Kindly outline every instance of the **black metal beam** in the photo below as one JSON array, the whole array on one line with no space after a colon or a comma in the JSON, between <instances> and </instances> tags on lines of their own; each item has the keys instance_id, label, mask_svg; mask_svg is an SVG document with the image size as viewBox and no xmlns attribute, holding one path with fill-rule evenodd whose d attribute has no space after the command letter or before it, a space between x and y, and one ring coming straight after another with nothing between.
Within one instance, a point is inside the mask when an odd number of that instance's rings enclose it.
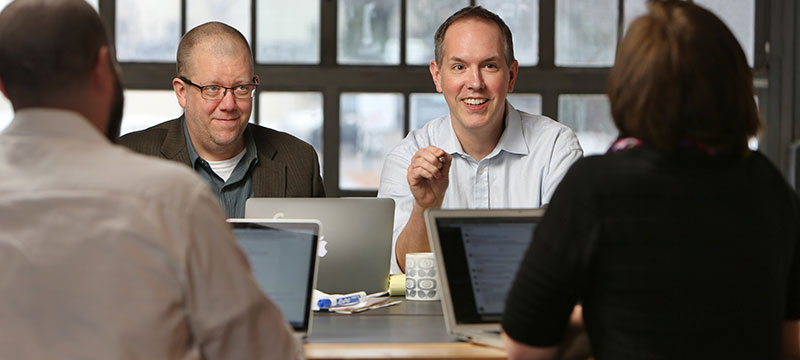
<instances>
[{"instance_id":1,"label":"black metal beam","mask_svg":"<svg viewBox=\"0 0 800 360\"><path fill-rule=\"evenodd\" d=\"M435 92L428 68L424 66L399 66L395 67L357 66L292 66L256 65L256 72L261 78L260 90L313 91L322 91L329 88L338 89L342 91L389 92ZM609 69L605 68L594 69L588 68L557 68L521 67L515 87L515 92L522 93L535 92L539 93L549 89L554 89L558 92L583 93L603 93ZM171 79L175 76L174 63L122 63L124 87L131 89L171 89Z\"/></svg>"}]
</instances>

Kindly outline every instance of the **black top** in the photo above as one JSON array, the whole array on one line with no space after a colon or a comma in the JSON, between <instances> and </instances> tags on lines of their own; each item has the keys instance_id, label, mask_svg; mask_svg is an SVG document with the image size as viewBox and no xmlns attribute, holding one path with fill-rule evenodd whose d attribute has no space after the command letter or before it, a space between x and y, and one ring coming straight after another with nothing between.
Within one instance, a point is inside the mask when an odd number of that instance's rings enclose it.
<instances>
[{"instance_id":1,"label":"black top","mask_svg":"<svg viewBox=\"0 0 800 360\"><path fill-rule=\"evenodd\" d=\"M533 346L552 346L561 342L572 306L582 301L586 327L596 359L634 359L719 358L776 359L780 357L782 321L800 319L800 199L764 156L754 152L744 159L712 158L696 153L666 154L642 147L576 161L558 188L524 258L505 306L503 328L512 339Z\"/></svg>"}]
</instances>

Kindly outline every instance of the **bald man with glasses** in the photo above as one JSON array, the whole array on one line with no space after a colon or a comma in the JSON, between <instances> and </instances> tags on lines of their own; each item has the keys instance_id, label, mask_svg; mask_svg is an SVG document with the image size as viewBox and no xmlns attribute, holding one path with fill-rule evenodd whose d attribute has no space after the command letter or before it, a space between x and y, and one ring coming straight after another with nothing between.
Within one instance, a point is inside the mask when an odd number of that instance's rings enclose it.
<instances>
[{"instance_id":1,"label":"bald man with glasses","mask_svg":"<svg viewBox=\"0 0 800 360\"><path fill-rule=\"evenodd\" d=\"M128 134L119 139L118 143L138 152L181 162L192 167L207 181L225 209L227 217L244 217L245 201L251 197L325 197L317 154L312 146L288 134L249 123L255 92L260 80L254 72L253 56L247 41L236 29L219 22L210 22L198 26L186 33L180 42L177 55L177 76L171 81L179 103L184 110L184 116L141 131Z\"/></svg>"}]
</instances>

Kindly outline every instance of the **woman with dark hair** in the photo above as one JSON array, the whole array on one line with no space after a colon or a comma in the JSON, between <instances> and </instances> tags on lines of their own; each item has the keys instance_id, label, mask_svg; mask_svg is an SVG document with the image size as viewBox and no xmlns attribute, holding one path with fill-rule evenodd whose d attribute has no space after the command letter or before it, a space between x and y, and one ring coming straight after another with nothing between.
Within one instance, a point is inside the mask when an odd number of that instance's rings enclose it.
<instances>
[{"instance_id":1,"label":"woman with dark hair","mask_svg":"<svg viewBox=\"0 0 800 360\"><path fill-rule=\"evenodd\" d=\"M608 97L620 137L607 154L578 160L560 184L525 256L508 297L503 324L510 358L553 358L565 348L568 324L584 323L595 359L650 359L723 358L772 359L800 356L800 200L775 168L762 154L748 150L748 140L758 133L760 122L753 95L752 76L742 49L728 28L712 13L687 1L650 1L648 14L634 21L621 44L608 83Z\"/></svg>"}]
</instances>

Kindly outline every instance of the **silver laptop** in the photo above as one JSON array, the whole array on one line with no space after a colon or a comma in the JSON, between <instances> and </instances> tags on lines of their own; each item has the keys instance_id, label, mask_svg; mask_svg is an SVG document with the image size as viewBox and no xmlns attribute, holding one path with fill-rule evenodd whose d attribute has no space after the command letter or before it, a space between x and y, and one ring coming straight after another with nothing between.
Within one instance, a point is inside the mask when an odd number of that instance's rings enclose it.
<instances>
[{"instance_id":1,"label":"silver laptop","mask_svg":"<svg viewBox=\"0 0 800 360\"><path fill-rule=\"evenodd\" d=\"M315 281L320 223L315 220L234 219L227 219L232 226L237 241L249 260L256 280L263 290L280 309L285 320L293 327L296 338L305 338L311 330L311 302Z\"/></svg>"},{"instance_id":2,"label":"silver laptop","mask_svg":"<svg viewBox=\"0 0 800 360\"><path fill-rule=\"evenodd\" d=\"M435 254L440 282L441 299L446 326L449 332L462 340L497 347L503 347L500 335L501 323L506 297L523 257L533 236L534 230L545 212L541 209L489 210L458 210L430 209L425 212L425 221L432 249Z\"/></svg>"},{"instance_id":3,"label":"silver laptop","mask_svg":"<svg viewBox=\"0 0 800 360\"><path fill-rule=\"evenodd\" d=\"M246 218L305 218L318 219L322 224L322 231L317 288L325 293L347 293L364 290L368 293L382 292L388 290L394 209L393 199L377 198L249 198L246 203L245 214Z\"/></svg>"}]
</instances>

